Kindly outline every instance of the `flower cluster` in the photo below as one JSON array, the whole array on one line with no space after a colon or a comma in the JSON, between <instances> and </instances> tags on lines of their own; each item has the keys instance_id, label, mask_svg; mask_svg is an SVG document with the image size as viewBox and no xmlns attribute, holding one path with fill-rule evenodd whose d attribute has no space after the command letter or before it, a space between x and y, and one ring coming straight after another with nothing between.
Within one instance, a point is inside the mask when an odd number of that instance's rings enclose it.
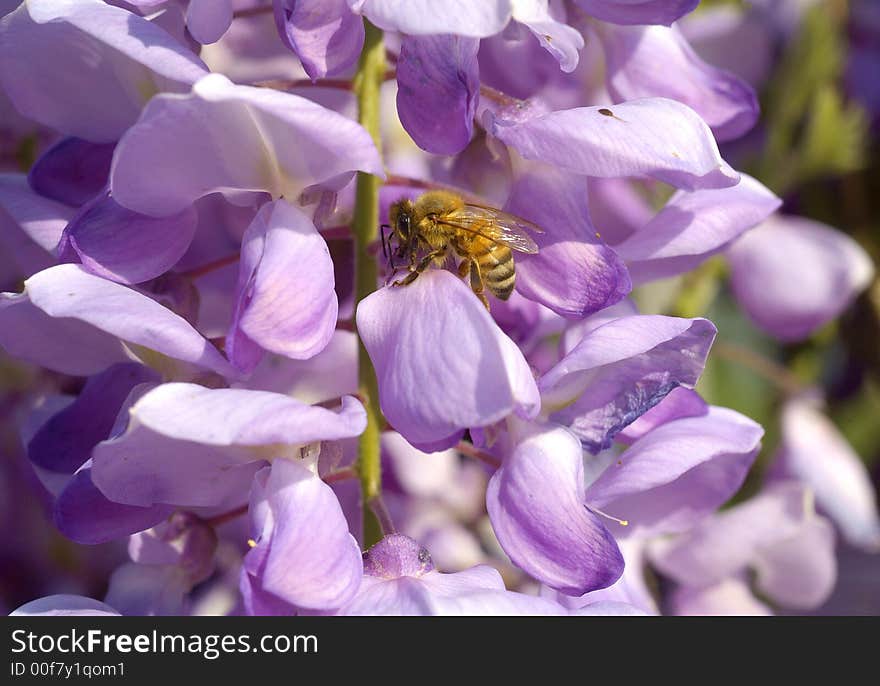
<instances>
[{"instance_id":1,"label":"flower cluster","mask_svg":"<svg viewBox=\"0 0 880 686\"><path fill-rule=\"evenodd\" d=\"M10 388L7 425L60 534L81 545L127 543L127 560L117 556L103 603L76 595L51 595L21 606L18 614L618 614L771 612L771 605L805 610L823 603L836 582L835 531L864 550L880 548L880 518L869 474L810 393L792 393L781 415L782 441L759 491L720 511L744 484L762 447L763 426L741 412L708 403L696 390L719 329L700 312L670 311L646 295L705 273L725 257L732 293L754 325L781 341L802 341L843 312L874 278L872 260L852 238L818 221L781 212L782 200L759 180L728 165L717 146L744 137L760 120L755 76L708 63L688 41L710 17L690 14L698 0L273 0L27 0L0 8L0 109L16 113L1 136L33 150L22 173L7 154L0 180L0 385ZM538 225L535 254L516 254L516 291L486 308L457 270L431 266L405 287L392 285L378 236L392 203L431 189L450 189ZM645 584L651 574L663 579L663 598Z\"/></svg>"}]
</instances>

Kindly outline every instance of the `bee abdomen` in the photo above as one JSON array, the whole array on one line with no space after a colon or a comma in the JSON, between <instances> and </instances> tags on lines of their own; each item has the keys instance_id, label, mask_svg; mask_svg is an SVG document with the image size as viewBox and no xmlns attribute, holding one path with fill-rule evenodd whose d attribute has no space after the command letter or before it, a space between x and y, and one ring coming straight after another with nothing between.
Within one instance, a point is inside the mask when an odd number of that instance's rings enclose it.
<instances>
[{"instance_id":1,"label":"bee abdomen","mask_svg":"<svg viewBox=\"0 0 880 686\"><path fill-rule=\"evenodd\" d=\"M507 300L512 293L515 283L515 269L512 251L505 246L496 245L491 250L480 256L477 260L486 286L496 297L502 300Z\"/></svg>"}]
</instances>

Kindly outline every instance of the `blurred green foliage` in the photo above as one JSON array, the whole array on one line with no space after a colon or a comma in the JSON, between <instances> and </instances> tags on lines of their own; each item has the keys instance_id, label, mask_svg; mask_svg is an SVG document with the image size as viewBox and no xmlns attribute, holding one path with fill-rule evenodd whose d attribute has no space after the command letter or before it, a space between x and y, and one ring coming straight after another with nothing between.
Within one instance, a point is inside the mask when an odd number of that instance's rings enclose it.
<instances>
[{"instance_id":1,"label":"blurred green foliage","mask_svg":"<svg viewBox=\"0 0 880 686\"><path fill-rule=\"evenodd\" d=\"M838 2L824 2L816 5L806 12L797 35L788 45L765 93L762 102L763 123L767 130L766 144L753 170L756 176L777 193L783 194L811 179L854 171L863 167L867 134L867 119L860 106L846 101L841 86L841 78L846 61L846 14L840 10Z\"/></svg>"}]
</instances>

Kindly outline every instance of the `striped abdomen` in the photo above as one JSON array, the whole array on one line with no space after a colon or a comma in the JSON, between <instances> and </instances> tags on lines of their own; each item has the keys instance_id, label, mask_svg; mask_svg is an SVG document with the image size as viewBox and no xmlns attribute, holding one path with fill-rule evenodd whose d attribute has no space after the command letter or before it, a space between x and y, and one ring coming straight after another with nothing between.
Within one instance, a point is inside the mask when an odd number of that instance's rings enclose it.
<instances>
[{"instance_id":1,"label":"striped abdomen","mask_svg":"<svg viewBox=\"0 0 880 686\"><path fill-rule=\"evenodd\" d=\"M502 244L493 242L487 242L486 251L474 256L480 268L480 273L486 288L496 297L502 300L508 300L513 290L515 282L515 271L513 254L509 247Z\"/></svg>"}]
</instances>

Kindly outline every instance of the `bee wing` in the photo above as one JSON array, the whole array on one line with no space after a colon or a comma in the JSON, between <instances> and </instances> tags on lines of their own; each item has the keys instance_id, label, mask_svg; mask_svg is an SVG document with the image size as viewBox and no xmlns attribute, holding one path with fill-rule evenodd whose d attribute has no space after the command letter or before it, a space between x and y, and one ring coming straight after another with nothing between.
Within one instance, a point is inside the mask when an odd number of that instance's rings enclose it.
<instances>
[{"instance_id":1,"label":"bee wing","mask_svg":"<svg viewBox=\"0 0 880 686\"><path fill-rule=\"evenodd\" d=\"M438 222L480 235L491 240L502 243L519 252L534 254L538 252L538 247L526 231L543 233L542 229L535 224L519 217L494 208L470 204L466 204L460 208L437 219Z\"/></svg>"}]
</instances>

